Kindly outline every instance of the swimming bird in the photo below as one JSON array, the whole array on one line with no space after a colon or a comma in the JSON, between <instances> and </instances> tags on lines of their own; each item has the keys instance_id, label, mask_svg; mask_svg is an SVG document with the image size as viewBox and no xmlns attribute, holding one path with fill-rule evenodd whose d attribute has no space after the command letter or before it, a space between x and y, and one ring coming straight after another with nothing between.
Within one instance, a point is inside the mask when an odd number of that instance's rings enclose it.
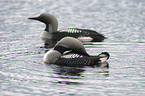
<instances>
[{"instance_id":1,"label":"swimming bird","mask_svg":"<svg viewBox=\"0 0 145 96\"><path fill-rule=\"evenodd\" d=\"M90 56L86 51L83 45L78 39L71 37L65 37L63 38L59 41L57 43L54 48L46 52L46 53L43 58L43 60L45 63L52 64L56 64L62 66L71 66L76 67L76 66L80 67L85 66L101 66L99 65L103 63L107 61L105 60L108 60L110 56L108 52L103 52L100 54L96 56ZM106 65L107 67L109 66L107 65Z\"/></svg>"},{"instance_id":2,"label":"swimming bird","mask_svg":"<svg viewBox=\"0 0 145 96\"><path fill-rule=\"evenodd\" d=\"M84 41L98 42L102 41L107 37L105 37L101 34L93 30L86 29L74 28L69 28L61 30L58 30L58 22L56 18L56 17L51 14L47 13L42 13L41 15L37 17L32 17L27 19L35 20L39 21L45 24L46 25L45 29L41 34L41 38L45 43L47 46L47 41L48 43L50 39L59 41L61 39L64 37L68 36L76 38L81 40Z\"/></svg>"}]
</instances>

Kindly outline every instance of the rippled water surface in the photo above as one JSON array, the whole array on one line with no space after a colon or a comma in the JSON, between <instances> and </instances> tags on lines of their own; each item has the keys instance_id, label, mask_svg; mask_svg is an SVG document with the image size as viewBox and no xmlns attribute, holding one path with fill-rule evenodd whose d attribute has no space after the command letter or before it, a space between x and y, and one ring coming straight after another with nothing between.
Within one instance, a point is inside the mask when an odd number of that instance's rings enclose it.
<instances>
[{"instance_id":1,"label":"rippled water surface","mask_svg":"<svg viewBox=\"0 0 145 96\"><path fill-rule=\"evenodd\" d=\"M0 9L0 96L58 96L62 95L71 96L97 96L95 95L104 96L144 96L145 92L145 24L145 0L78 0L12 0L1 0L0 3L1 8ZM46 49L42 47L43 44L40 38L40 32L45 29L43 23L31 21L26 18L36 16L44 12L48 12L56 16L58 20L59 24L59 29L67 28L71 27L84 28L94 29L105 35L108 39L103 42L94 42L93 44L89 44L85 45L87 52L92 55L96 55L104 51L108 51L111 55L111 56L108 62L109 64L109 68L91 68L93 67L78 68L62 67L54 65L47 65L43 63L42 59Z\"/></svg>"}]
</instances>

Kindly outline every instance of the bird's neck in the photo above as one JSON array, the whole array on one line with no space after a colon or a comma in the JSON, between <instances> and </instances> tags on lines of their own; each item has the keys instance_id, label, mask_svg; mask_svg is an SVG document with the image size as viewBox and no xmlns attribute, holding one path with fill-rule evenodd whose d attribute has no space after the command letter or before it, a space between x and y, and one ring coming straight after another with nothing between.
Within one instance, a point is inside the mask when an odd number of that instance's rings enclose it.
<instances>
[{"instance_id":1,"label":"bird's neck","mask_svg":"<svg viewBox=\"0 0 145 96\"><path fill-rule=\"evenodd\" d=\"M45 30L43 31L46 31L50 33L54 33L57 32L57 27L56 27L52 24L46 24Z\"/></svg>"},{"instance_id":2,"label":"bird's neck","mask_svg":"<svg viewBox=\"0 0 145 96\"><path fill-rule=\"evenodd\" d=\"M61 45L61 44L56 46L55 45L54 50L56 50L62 54L66 51L70 50L67 46L63 45Z\"/></svg>"},{"instance_id":3,"label":"bird's neck","mask_svg":"<svg viewBox=\"0 0 145 96\"><path fill-rule=\"evenodd\" d=\"M46 27L44 31L46 31L50 33L53 33L53 29L51 24L46 24Z\"/></svg>"}]
</instances>

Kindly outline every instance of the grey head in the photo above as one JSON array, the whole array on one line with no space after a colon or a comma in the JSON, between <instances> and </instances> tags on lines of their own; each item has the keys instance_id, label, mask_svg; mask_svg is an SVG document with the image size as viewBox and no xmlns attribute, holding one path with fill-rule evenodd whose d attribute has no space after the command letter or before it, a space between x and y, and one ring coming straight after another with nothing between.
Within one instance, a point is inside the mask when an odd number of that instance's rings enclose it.
<instances>
[{"instance_id":1,"label":"grey head","mask_svg":"<svg viewBox=\"0 0 145 96\"><path fill-rule=\"evenodd\" d=\"M58 22L55 16L52 15L48 13L43 13L37 17L32 17L27 19L37 20L44 23L46 26L45 31L52 32L50 31L55 32L57 32L58 26Z\"/></svg>"},{"instance_id":2,"label":"grey head","mask_svg":"<svg viewBox=\"0 0 145 96\"><path fill-rule=\"evenodd\" d=\"M70 49L72 52L83 55L88 56L90 55L86 52L86 51L83 45L78 39L71 37L65 37L63 38L57 43L55 47L59 45L63 46L61 45L66 46L66 48Z\"/></svg>"}]
</instances>

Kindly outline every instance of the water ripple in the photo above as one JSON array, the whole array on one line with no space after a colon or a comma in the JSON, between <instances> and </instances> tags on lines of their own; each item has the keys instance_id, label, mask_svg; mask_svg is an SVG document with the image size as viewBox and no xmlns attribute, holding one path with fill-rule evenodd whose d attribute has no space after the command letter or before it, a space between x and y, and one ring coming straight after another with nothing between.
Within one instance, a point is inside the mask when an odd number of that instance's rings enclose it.
<instances>
[{"instance_id":1,"label":"water ripple","mask_svg":"<svg viewBox=\"0 0 145 96\"><path fill-rule=\"evenodd\" d=\"M1 0L0 6L4 6L0 10L1 15L0 16L0 49L0 70L0 93L5 96L9 95L13 96L19 95L32 96L36 95L40 96L49 95L71 95L82 96L93 95L91 96L99 95L103 96L130 95L137 95L142 96L145 94L144 90L145 78L145 60L144 62L145 56L145 35L144 31L145 9L145 2L142 0L128 0L130 1L122 0L112 0L108 1L104 0L94 0L90 2L89 0L75 0L71 1L63 0L56 0L58 1L48 0ZM57 17L59 24L59 29L71 27L84 28L88 28L96 30L100 33L104 34L108 38L103 42L91 42L84 44L87 51L90 55L97 55L103 51L106 51L110 53L110 59L108 60L109 68L94 68L90 67L78 68L62 67L55 65L49 65L43 64L42 58L45 53L45 51L50 49L45 49L41 40L39 36L42 30L43 31L45 26L39 22L28 21L27 17L36 16L43 12L47 12L51 13Z\"/></svg>"}]
</instances>

